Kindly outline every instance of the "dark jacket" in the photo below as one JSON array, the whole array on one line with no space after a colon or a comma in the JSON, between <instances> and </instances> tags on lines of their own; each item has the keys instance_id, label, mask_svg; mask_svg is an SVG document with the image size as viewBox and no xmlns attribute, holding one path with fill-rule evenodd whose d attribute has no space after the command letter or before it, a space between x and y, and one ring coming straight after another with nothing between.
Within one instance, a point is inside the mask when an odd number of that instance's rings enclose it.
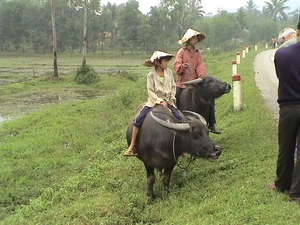
<instances>
[{"instance_id":1,"label":"dark jacket","mask_svg":"<svg viewBox=\"0 0 300 225\"><path fill-rule=\"evenodd\" d=\"M289 104L290 105L300 104L300 41L295 44L291 45L287 47L280 48L276 51L274 60L276 72L277 76L279 80L278 89L278 100L279 106L285 105Z\"/></svg>"}]
</instances>

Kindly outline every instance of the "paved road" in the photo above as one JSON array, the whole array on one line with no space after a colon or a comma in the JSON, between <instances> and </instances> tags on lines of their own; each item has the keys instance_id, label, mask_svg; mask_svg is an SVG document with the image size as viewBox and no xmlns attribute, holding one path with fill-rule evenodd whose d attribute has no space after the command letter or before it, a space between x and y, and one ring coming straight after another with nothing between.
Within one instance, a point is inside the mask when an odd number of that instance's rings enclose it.
<instances>
[{"instance_id":1,"label":"paved road","mask_svg":"<svg viewBox=\"0 0 300 225\"><path fill-rule=\"evenodd\" d=\"M279 109L277 101L277 93L278 79L277 79L273 60L274 58L274 54L276 50L272 49L273 50L268 50L261 52L256 56L253 64L255 73L255 81L257 86L260 90L263 97L266 103L267 108L268 108L273 112L274 116L274 117L277 121L279 115L278 114Z\"/></svg>"}]
</instances>

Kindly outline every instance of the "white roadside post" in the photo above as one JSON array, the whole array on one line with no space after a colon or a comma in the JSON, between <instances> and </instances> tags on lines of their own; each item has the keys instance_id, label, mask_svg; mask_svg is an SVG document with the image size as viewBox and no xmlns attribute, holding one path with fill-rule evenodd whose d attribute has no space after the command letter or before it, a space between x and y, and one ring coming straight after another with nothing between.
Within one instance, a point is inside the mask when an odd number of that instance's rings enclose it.
<instances>
[{"instance_id":1,"label":"white roadside post","mask_svg":"<svg viewBox=\"0 0 300 225\"><path fill-rule=\"evenodd\" d=\"M245 49L247 54L249 51L249 46L247 45Z\"/></svg>"},{"instance_id":2,"label":"white roadside post","mask_svg":"<svg viewBox=\"0 0 300 225\"><path fill-rule=\"evenodd\" d=\"M232 75L235 74L237 74L237 61L236 60L232 60Z\"/></svg>"},{"instance_id":3,"label":"white roadside post","mask_svg":"<svg viewBox=\"0 0 300 225\"><path fill-rule=\"evenodd\" d=\"M256 43L255 45L255 51L257 51L257 47L258 47Z\"/></svg>"},{"instance_id":4,"label":"white roadside post","mask_svg":"<svg viewBox=\"0 0 300 225\"><path fill-rule=\"evenodd\" d=\"M267 50L268 46L268 43L266 43L265 47Z\"/></svg>"},{"instance_id":5,"label":"white roadside post","mask_svg":"<svg viewBox=\"0 0 300 225\"><path fill-rule=\"evenodd\" d=\"M242 51L242 57L244 60L245 56L245 46Z\"/></svg>"},{"instance_id":6,"label":"white roadside post","mask_svg":"<svg viewBox=\"0 0 300 225\"><path fill-rule=\"evenodd\" d=\"M237 64L240 64L240 52L236 52L236 60Z\"/></svg>"},{"instance_id":7,"label":"white roadside post","mask_svg":"<svg viewBox=\"0 0 300 225\"><path fill-rule=\"evenodd\" d=\"M235 111L240 111L242 106L241 93L241 76L238 74L234 74L232 75L233 89L233 107Z\"/></svg>"}]
</instances>

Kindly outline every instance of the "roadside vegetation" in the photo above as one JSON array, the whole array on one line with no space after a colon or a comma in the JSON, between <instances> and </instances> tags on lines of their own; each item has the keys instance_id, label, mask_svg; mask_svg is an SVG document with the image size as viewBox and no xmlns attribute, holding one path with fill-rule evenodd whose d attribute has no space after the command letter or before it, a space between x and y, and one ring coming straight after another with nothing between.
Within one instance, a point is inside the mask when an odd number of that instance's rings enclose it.
<instances>
[{"instance_id":1,"label":"roadside vegetation","mask_svg":"<svg viewBox=\"0 0 300 225\"><path fill-rule=\"evenodd\" d=\"M254 80L253 60L258 51L251 49L238 67L238 71L241 75L243 109L238 112L233 110L232 92L216 100L217 127L222 131L221 135L211 134L211 138L223 148L224 152L217 162L213 163L198 158L185 170L175 167L171 180L169 197L165 200L161 199L162 186L158 174L155 186L156 199L152 204L148 204L145 192L146 176L142 162L133 157L125 158L121 155L127 147L125 136L126 127L137 105L146 99L146 75L149 69L141 65L148 55L90 55L89 63L99 75L97 82L87 85L79 85L74 81L75 70L82 56L61 55L59 69L65 72L58 78L53 78L47 57L40 55L23 56L8 54L1 58L5 61L0 77L1 81L0 97L1 101L1 115L5 117L9 116L6 112L13 114L10 119L0 124L0 224L73 224L94 224L117 225L142 224L168 224L235 225L246 224L253 225L270 224L274 225L299 224L300 208L287 200L289 196L267 190L266 185L274 180L277 151L277 123L266 107ZM231 60L235 58L235 52L225 53L204 52L203 55L208 73L224 81L231 83ZM43 102L42 106L33 102L20 112L14 113L19 106L16 102L14 110L8 110L7 101L13 101L35 98L37 94L50 96L59 95L56 101ZM181 164L186 163L185 159L181 157ZM36 74L31 74L33 66ZM93 93L88 96L81 93Z\"/></svg>"}]
</instances>

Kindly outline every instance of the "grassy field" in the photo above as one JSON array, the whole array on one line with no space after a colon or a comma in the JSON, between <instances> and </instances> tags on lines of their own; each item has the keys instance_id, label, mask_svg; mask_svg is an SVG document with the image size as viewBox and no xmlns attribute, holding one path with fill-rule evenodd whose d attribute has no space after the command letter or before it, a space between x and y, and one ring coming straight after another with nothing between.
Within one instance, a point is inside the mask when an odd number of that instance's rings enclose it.
<instances>
[{"instance_id":1,"label":"grassy field","mask_svg":"<svg viewBox=\"0 0 300 225\"><path fill-rule=\"evenodd\" d=\"M272 225L299 224L300 211L298 206L288 202L288 196L267 190L266 185L274 180L277 154L277 124L272 115L265 107L264 102L254 81L253 60L258 52L250 51L239 65L238 70L242 77L242 92L243 108L240 112L233 111L232 93L223 96L216 101L216 114L218 128L222 131L222 135L211 134L212 139L223 147L224 153L215 164L202 159L196 159L185 171L176 166L171 179L170 194L167 200L161 200L162 185L158 175L155 185L156 199L152 204L148 204L145 192L146 176L142 162L133 157L125 158L121 155L127 146L125 138L126 126L136 107L140 102L146 100L145 79L148 69L142 66L143 61L149 57L145 55L88 55L87 62L101 74L99 83L88 86L74 84L72 73L81 62L81 55L59 55L59 71L64 71L58 80L51 77L51 55L1 55L0 114L7 116L14 111L7 102L20 98L35 98L36 93L51 96L69 91L68 98L64 95L59 101L44 102L41 107L31 104L36 109L21 113L0 124L0 224L73 224L92 224L115 225L143 224L238 225L244 224L255 225ZM224 81L231 83L231 60L236 57L234 52L217 54L203 53L208 73ZM94 93L88 97L80 93ZM182 164L186 163L184 159L180 159ZM18 107L18 102L11 106ZM35 74L31 73L34 66ZM2 105L6 107L4 113Z\"/></svg>"}]
</instances>

